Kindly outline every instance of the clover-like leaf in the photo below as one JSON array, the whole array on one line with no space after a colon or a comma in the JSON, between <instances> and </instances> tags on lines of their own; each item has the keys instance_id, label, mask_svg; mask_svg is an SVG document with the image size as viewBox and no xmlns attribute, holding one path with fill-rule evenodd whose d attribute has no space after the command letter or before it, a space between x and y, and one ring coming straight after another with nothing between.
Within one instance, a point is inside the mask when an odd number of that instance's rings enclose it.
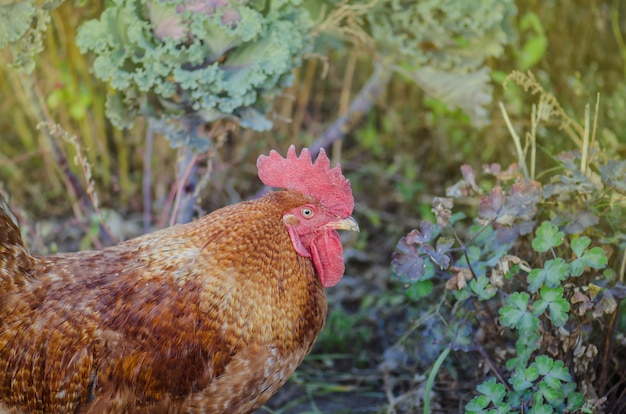
<instances>
[{"instance_id":1,"label":"clover-like leaf","mask_svg":"<svg viewBox=\"0 0 626 414\"><path fill-rule=\"evenodd\" d=\"M507 201L507 207L516 219L528 220L532 220L537 210L536 206L542 199L542 191L541 184L537 181L525 180L513 184L511 188L509 198Z\"/></svg>"},{"instance_id":2,"label":"clover-like leaf","mask_svg":"<svg viewBox=\"0 0 626 414\"><path fill-rule=\"evenodd\" d=\"M569 268L567 263L561 257L556 259L552 259L545 262L544 268L534 269L528 274L529 291L535 292L544 285L551 288L559 286L563 280L567 279L569 275Z\"/></svg>"},{"instance_id":3,"label":"clover-like leaf","mask_svg":"<svg viewBox=\"0 0 626 414\"><path fill-rule=\"evenodd\" d=\"M615 187L619 191L626 192L626 160L622 161L610 160L605 165L601 165L599 168L603 181L607 183L610 186Z\"/></svg>"},{"instance_id":4,"label":"clover-like leaf","mask_svg":"<svg viewBox=\"0 0 626 414\"><path fill-rule=\"evenodd\" d=\"M569 302L563 297L563 287L553 288L544 287L541 288L540 294L541 298L536 301L533 305L533 314L536 316L542 315L547 309L550 319L554 325L559 327L564 325L567 321L570 308Z\"/></svg>"},{"instance_id":5,"label":"clover-like leaf","mask_svg":"<svg viewBox=\"0 0 626 414\"><path fill-rule=\"evenodd\" d=\"M571 245L572 249L577 257L569 264L570 274L576 277L581 276L587 266L597 269L605 268L608 263L608 260L603 250L599 247L595 247L585 252L585 249L590 245L591 241L588 237L584 236L573 240L572 239Z\"/></svg>"},{"instance_id":6,"label":"clover-like leaf","mask_svg":"<svg viewBox=\"0 0 626 414\"><path fill-rule=\"evenodd\" d=\"M490 192L489 196L481 196L480 201L478 212L478 218L487 221L493 221L497 219L500 212L504 206L506 201L506 197L503 189L499 186L495 186Z\"/></svg>"},{"instance_id":7,"label":"clover-like leaf","mask_svg":"<svg viewBox=\"0 0 626 414\"><path fill-rule=\"evenodd\" d=\"M548 372L545 372L543 380L550 386L557 389L561 387L563 382L572 382L572 377L568 369L562 360L554 361Z\"/></svg>"},{"instance_id":8,"label":"clover-like leaf","mask_svg":"<svg viewBox=\"0 0 626 414\"><path fill-rule=\"evenodd\" d=\"M536 231L536 236L532 242L532 246L536 252L545 252L551 248L559 246L563 243L564 239L564 233L559 231L557 226L545 220L541 225Z\"/></svg>"},{"instance_id":9,"label":"clover-like leaf","mask_svg":"<svg viewBox=\"0 0 626 414\"><path fill-rule=\"evenodd\" d=\"M529 409L528 414L554 414L554 409L549 405L540 403L534 405Z\"/></svg>"},{"instance_id":10,"label":"clover-like leaf","mask_svg":"<svg viewBox=\"0 0 626 414\"><path fill-rule=\"evenodd\" d=\"M571 242L571 248L575 255L580 258L583 254L585 249L590 245L591 241L592 240L588 237L584 236L573 239Z\"/></svg>"},{"instance_id":11,"label":"clover-like leaf","mask_svg":"<svg viewBox=\"0 0 626 414\"><path fill-rule=\"evenodd\" d=\"M427 254L431 259L435 263L442 269L447 269L450 263L450 258L447 254L454 243L453 239L446 238L441 236L437 241L435 250L432 246L425 244L422 247L423 252Z\"/></svg>"},{"instance_id":12,"label":"clover-like leaf","mask_svg":"<svg viewBox=\"0 0 626 414\"><path fill-rule=\"evenodd\" d=\"M551 403L562 397L562 393L560 392L558 388L554 388L549 386L546 382L542 381L539 384L539 392L547 402Z\"/></svg>"},{"instance_id":13,"label":"clover-like leaf","mask_svg":"<svg viewBox=\"0 0 626 414\"><path fill-rule=\"evenodd\" d=\"M490 378L490 379L480 384L476 387L477 391L484 395L488 397L490 401L497 405L501 403L506 395L506 390L504 385L497 382L495 378Z\"/></svg>"},{"instance_id":14,"label":"clover-like leaf","mask_svg":"<svg viewBox=\"0 0 626 414\"><path fill-rule=\"evenodd\" d=\"M538 327L539 321L537 317L530 312L528 308L529 296L526 292L515 292L508 297L504 305L500 310L500 319L503 325L511 328L515 328L522 331L535 331Z\"/></svg>"},{"instance_id":15,"label":"clover-like leaf","mask_svg":"<svg viewBox=\"0 0 626 414\"><path fill-rule=\"evenodd\" d=\"M531 364L532 365L525 369L519 368L514 371L509 380L515 391L522 391L528 389L532 387L534 382L539 376L538 371L536 366Z\"/></svg>"},{"instance_id":16,"label":"clover-like leaf","mask_svg":"<svg viewBox=\"0 0 626 414\"><path fill-rule=\"evenodd\" d=\"M424 258L420 257L416 247L412 245L407 244L405 236L397 244L397 251L392 253L392 266L397 275L406 277L411 281L416 281L425 275L426 268Z\"/></svg>"},{"instance_id":17,"label":"clover-like leaf","mask_svg":"<svg viewBox=\"0 0 626 414\"><path fill-rule=\"evenodd\" d=\"M420 223L420 230L415 229L410 232L406 237L406 243L411 244L421 244L430 242L433 236L435 227L433 224L425 220Z\"/></svg>"},{"instance_id":18,"label":"clover-like leaf","mask_svg":"<svg viewBox=\"0 0 626 414\"><path fill-rule=\"evenodd\" d=\"M474 293L478 296L480 300L487 300L493 297L497 293L497 289L491 284L489 278L484 275L480 275L475 279L470 280L470 287Z\"/></svg>"},{"instance_id":19,"label":"clover-like leaf","mask_svg":"<svg viewBox=\"0 0 626 414\"><path fill-rule=\"evenodd\" d=\"M595 269L601 269L607 266L608 260L602 248L597 246L585 252L581 258L586 265Z\"/></svg>"},{"instance_id":20,"label":"clover-like leaf","mask_svg":"<svg viewBox=\"0 0 626 414\"><path fill-rule=\"evenodd\" d=\"M480 395L475 397L466 404L465 409L467 414L472 414L476 413L476 414L485 412L484 410L490 403L490 398L484 395Z\"/></svg>"},{"instance_id":21,"label":"clover-like leaf","mask_svg":"<svg viewBox=\"0 0 626 414\"><path fill-rule=\"evenodd\" d=\"M588 228L597 225L599 222L599 217L592 211L578 211L574 213L564 212L560 213L560 222L564 224L563 229L566 233L571 234L580 234Z\"/></svg>"},{"instance_id":22,"label":"clover-like leaf","mask_svg":"<svg viewBox=\"0 0 626 414\"><path fill-rule=\"evenodd\" d=\"M510 412L510 406L503 402L507 394L504 385L496 382L495 378L490 378L477 386L476 389L481 394L472 399L465 407L466 413L488 413L493 414L506 413ZM484 410L491 405L496 408L488 410Z\"/></svg>"}]
</instances>

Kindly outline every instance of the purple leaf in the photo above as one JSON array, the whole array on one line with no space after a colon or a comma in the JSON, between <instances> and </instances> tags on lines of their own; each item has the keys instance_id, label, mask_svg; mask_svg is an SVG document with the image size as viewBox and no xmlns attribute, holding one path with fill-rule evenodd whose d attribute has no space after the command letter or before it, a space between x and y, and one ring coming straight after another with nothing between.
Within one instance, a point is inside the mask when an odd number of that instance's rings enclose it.
<instances>
[{"instance_id":1,"label":"purple leaf","mask_svg":"<svg viewBox=\"0 0 626 414\"><path fill-rule=\"evenodd\" d=\"M481 196L480 201L478 212L478 217L485 220L490 221L495 220L498 216L505 202L505 196L504 192L500 186L495 186L490 192L489 196Z\"/></svg>"},{"instance_id":2,"label":"purple leaf","mask_svg":"<svg viewBox=\"0 0 626 414\"><path fill-rule=\"evenodd\" d=\"M480 189L476 183L475 178L476 178L476 174L473 169L469 164L463 164L460 169L464 179L469 186L475 191L478 193L482 193Z\"/></svg>"},{"instance_id":3,"label":"purple leaf","mask_svg":"<svg viewBox=\"0 0 626 414\"><path fill-rule=\"evenodd\" d=\"M403 237L397 244L397 251L392 254L392 266L395 272L400 276L405 276L411 281L416 281L425 275L425 263L423 258L419 256L419 254L415 246L407 244L406 237Z\"/></svg>"},{"instance_id":4,"label":"purple leaf","mask_svg":"<svg viewBox=\"0 0 626 414\"><path fill-rule=\"evenodd\" d=\"M428 243L432 239L434 226L433 224L427 221L422 221L420 224L420 230L415 229L410 232L406 237L406 244L419 244Z\"/></svg>"},{"instance_id":5,"label":"purple leaf","mask_svg":"<svg viewBox=\"0 0 626 414\"><path fill-rule=\"evenodd\" d=\"M423 252L427 254L431 259L435 263L442 269L447 269L450 263L450 258L447 254L454 243L455 240L441 237L437 241L435 250L432 246L426 244L421 246Z\"/></svg>"}]
</instances>

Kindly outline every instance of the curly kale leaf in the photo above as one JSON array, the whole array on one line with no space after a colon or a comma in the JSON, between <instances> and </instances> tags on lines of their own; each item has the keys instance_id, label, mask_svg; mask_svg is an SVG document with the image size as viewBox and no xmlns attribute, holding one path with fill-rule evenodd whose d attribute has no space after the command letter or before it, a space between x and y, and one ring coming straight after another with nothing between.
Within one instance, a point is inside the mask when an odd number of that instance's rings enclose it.
<instances>
[{"instance_id":1,"label":"curly kale leaf","mask_svg":"<svg viewBox=\"0 0 626 414\"><path fill-rule=\"evenodd\" d=\"M0 48L8 47L13 59L12 66L26 73L32 72L35 66L34 56L43 50L43 37L51 19L50 12L62 2L58 0L22 0L18 1L1 2L0 7Z\"/></svg>"},{"instance_id":2,"label":"curly kale leaf","mask_svg":"<svg viewBox=\"0 0 626 414\"><path fill-rule=\"evenodd\" d=\"M94 72L97 77L109 83L113 91L108 97L107 114L115 126L122 128L131 126L136 116L142 114L157 119L172 146L191 145L200 150L207 148L207 142L188 129L189 125L197 125L197 119L207 123L226 117L238 120L242 126L263 131L271 127L271 122L264 117L269 107L267 102L292 82L292 70L298 65L309 44L308 31L311 24L307 12L290 1L277 1L266 7L266 2L225 0L201 1L197 0L151 1L145 4L130 0L114 0L112 6L106 9L99 19L86 22L79 30L77 44L83 53L90 51L95 54Z\"/></svg>"},{"instance_id":3,"label":"curly kale leaf","mask_svg":"<svg viewBox=\"0 0 626 414\"><path fill-rule=\"evenodd\" d=\"M501 56L505 46L513 37L509 19L517 12L513 0L470 0L466 1L448 0L422 0L418 2L409 2L402 0L381 0L367 17L372 36L376 42L377 48L399 71L415 81L431 95L453 108L459 108L468 114L474 125L481 126L488 122L488 113L485 108L491 102L492 90L490 83L489 70L484 64L487 58Z\"/></svg>"}]
</instances>

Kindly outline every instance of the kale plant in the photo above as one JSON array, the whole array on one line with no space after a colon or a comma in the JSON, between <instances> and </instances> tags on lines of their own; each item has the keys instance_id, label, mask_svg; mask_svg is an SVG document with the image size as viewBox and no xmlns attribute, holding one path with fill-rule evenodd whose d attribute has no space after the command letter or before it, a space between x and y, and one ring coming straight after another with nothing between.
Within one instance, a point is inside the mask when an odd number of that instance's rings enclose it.
<instances>
[{"instance_id":1,"label":"kale plant","mask_svg":"<svg viewBox=\"0 0 626 414\"><path fill-rule=\"evenodd\" d=\"M0 49L8 47L13 59L12 65L26 73L32 72L35 66L34 56L43 50L43 35L51 20L50 11L58 6L63 1L57 0L10 0L0 2Z\"/></svg>"},{"instance_id":2,"label":"kale plant","mask_svg":"<svg viewBox=\"0 0 626 414\"><path fill-rule=\"evenodd\" d=\"M308 44L308 32L311 24L307 12L299 6L297 0L262 1L258 0L190 0L158 1L114 0L97 20L88 21L79 28L77 43L83 53L90 51L95 54L94 72L97 77L109 83L110 88L106 107L108 117L116 127L129 128L139 114L150 117L156 130L165 134L172 146L189 145L200 151L208 149L209 141L198 132L206 124L222 118L236 119L243 126L259 130L270 129L271 123L265 116L269 99L292 82L292 69L299 65Z\"/></svg>"},{"instance_id":3,"label":"kale plant","mask_svg":"<svg viewBox=\"0 0 626 414\"><path fill-rule=\"evenodd\" d=\"M492 88L490 81L490 69L484 64L487 59L500 56L504 50L503 46L513 40L513 30L510 25L510 19L516 12L514 0L470 0L466 1L446 0L423 0L417 1L395 0L382 0L377 3L373 11L367 15L371 33L382 56L391 62L396 69L414 81L428 93L451 107L459 108L468 114L474 125L480 126L488 122L487 105L491 102Z\"/></svg>"}]
</instances>

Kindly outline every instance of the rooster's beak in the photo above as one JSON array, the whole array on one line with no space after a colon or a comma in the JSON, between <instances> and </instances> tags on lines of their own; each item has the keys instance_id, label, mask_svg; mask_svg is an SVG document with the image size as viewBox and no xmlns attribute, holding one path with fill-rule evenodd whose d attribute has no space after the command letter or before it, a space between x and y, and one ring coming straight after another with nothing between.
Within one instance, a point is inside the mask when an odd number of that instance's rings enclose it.
<instances>
[{"instance_id":1,"label":"rooster's beak","mask_svg":"<svg viewBox=\"0 0 626 414\"><path fill-rule=\"evenodd\" d=\"M328 227L337 230L344 230L360 232L359 226L355 219L350 216L350 217L343 219L327 223L324 227Z\"/></svg>"}]
</instances>

